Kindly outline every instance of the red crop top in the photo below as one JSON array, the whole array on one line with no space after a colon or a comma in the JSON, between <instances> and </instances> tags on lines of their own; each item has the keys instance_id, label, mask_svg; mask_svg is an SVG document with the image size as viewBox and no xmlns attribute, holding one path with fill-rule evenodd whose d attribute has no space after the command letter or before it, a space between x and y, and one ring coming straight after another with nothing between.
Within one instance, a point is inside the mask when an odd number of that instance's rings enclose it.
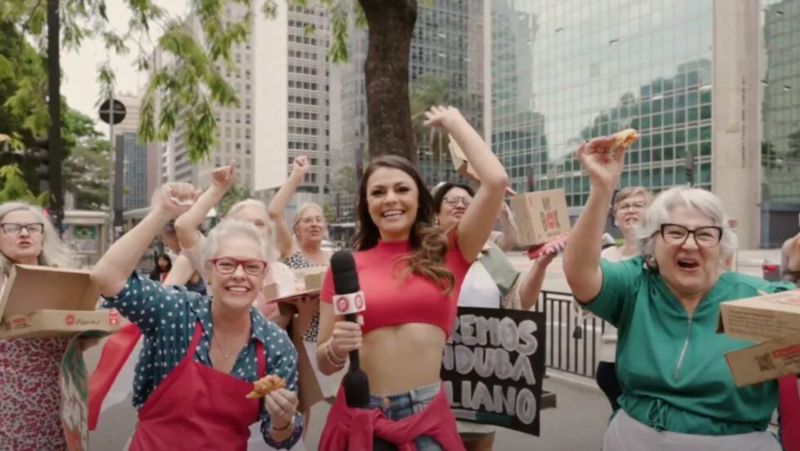
<instances>
[{"instance_id":1,"label":"red crop top","mask_svg":"<svg viewBox=\"0 0 800 451\"><path fill-rule=\"evenodd\" d=\"M463 282L470 265L463 257L457 244L456 233L451 233L448 237L449 247L445 259L445 265L453 273L455 281L453 288L449 295L445 295L439 285L417 274L412 273L402 278L403 263L396 265L397 261L409 252L408 242L379 242L374 248L354 253L354 257L361 290L364 294L366 309L362 314L364 323L362 328L364 335L378 328L407 323L427 323L440 327L449 337L457 310L457 300ZM331 304L334 291L331 270L328 270L321 289L320 300Z\"/></svg>"}]
</instances>

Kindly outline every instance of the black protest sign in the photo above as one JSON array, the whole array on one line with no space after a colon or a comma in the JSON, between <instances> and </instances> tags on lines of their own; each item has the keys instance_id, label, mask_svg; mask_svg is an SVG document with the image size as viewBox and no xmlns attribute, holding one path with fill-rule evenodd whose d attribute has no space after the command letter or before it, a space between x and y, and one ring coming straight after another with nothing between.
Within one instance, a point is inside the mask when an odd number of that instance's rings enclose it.
<instances>
[{"instance_id":1,"label":"black protest sign","mask_svg":"<svg viewBox=\"0 0 800 451\"><path fill-rule=\"evenodd\" d=\"M539 412L541 403L542 385L545 369L545 314L540 312L464 307L459 307L452 335L445 348L441 375L450 406L457 419L470 422L498 426L537 436L540 432Z\"/></svg>"}]
</instances>

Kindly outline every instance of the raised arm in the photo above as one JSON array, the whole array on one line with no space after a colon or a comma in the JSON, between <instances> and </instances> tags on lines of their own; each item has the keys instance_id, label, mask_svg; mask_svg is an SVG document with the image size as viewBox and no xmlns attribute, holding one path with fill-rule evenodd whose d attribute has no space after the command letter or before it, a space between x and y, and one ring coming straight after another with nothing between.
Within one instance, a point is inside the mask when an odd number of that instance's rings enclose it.
<instances>
[{"instance_id":1,"label":"raised arm","mask_svg":"<svg viewBox=\"0 0 800 451\"><path fill-rule=\"evenodd\" d=\"M507 204L504 201L499 218L502 233L501 234L496 241L498 247L505 252L507 252L513 249L517 242L518 236L518 231L511 211Z\"/></svg>"},{"instance_id":2,"label":"raised arm","mask_svg":"<svg viewBox=\"0 0 800 451\"><path fill-rule=\"evenodd\" d=\"M198 229L205 219L208 214L220 201L233 184L235 180L234 170L233 166L217 167L212 173L212 184L197 200L194 204L188 211L176 219L175 224L176 233L182 249L192 249L198 244L200 233Z\"/></svg>"},{"instance_id":3,"label":"raised arm","mask_svg":"<svg viewBox=\"0 0 800 451\"><path fill-rule=\"evenodd\" d=\"M547 268L555 258L560 250L563 249L563 243L547 250L545 254L535 260L532 267L527 274L520 287L520 292L521 306L522 310L529 310L536 305L541 291L546 274Z\"/></svg>"},{"instance_id":4,"label":"raised arm","mask_svg":"<svg viewBox=\"0 0 800 451\"><path fill-rule=\"evenodd\" d=\"M171 270L168 274L166 279L163 281L163 285L186 285L196 271L188 257L180 254L175 260Z\"/></svg>"},{"instance_id":5,"label":"raised arm","mask_svg":"<svg viewBox=\"0 0 800 451\"><path fill-rule=\"evenodd\" d=\"M601 244L609 206L623 166L624 148L612 149L615 137L601 137L580 145L577 156L588 176L591 184L588 200L571 233L569 244L564 252L563 265L565 276L575 298L582 303L589 303L599 294L602 287L603 277L600 267Z\"/></svg>"},{"instance_id":6,"label":"raised arm","mask_svg":"<svg viewBox=\"0 0 800 451\"><path fill-rule=\"evenodd\" d=\"M503 167L484 141L457 109L450 107L433 107L426 115L426 125L440 127L447 131L461 148L470 164L474 167L481 184L470 206L466 211L458 226L458 245L464 258L469 262L474 261L487 241L502 207L508 181L508 177Z\"/></svg>"},{"instance_id":7,"label":"raised arm","mask_svg":"<svg viewBox=\"0 0 800 451\"><path fill-rule=\"evenodd\" d=\"M294 245L291 231L286 223L284 212L290 200L303 180L306 173L308 172L310 164L307 156L300 156L294 159L292 173L273 198L268 207L268 215L275 225L276 234L275 236L276 244L279 250L281 259L289 257L292 253L294 249Z\"/></svg>"},{"instance_id":8,"label":"raised arm","mask_svg":"<svg viewBox=\"0 0 800 451\"><path fill-rule=\"evenodd\" d=\"M164 185L154 196L150 213L135 227L114 243L98 262L92 272L91 277L103 296L112 297L117 295L124 287L128 278L131 274L153 240L167 223L186 211L189 207L179 204L184 203L190 204L197 198L197 193L191 185L182 183ZM172 199L178 200L177 204Z\"/></svg>"}]
</instances>

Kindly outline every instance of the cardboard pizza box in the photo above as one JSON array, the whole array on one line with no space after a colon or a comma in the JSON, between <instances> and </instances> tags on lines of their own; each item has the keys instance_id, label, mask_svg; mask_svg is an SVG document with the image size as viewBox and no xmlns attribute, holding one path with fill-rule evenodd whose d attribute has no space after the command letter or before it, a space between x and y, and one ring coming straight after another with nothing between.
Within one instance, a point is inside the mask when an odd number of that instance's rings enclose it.
<instances>
[{"instance_id":1,"label":"cardboard pizza box","mask_svg":"<svg viewBox=\"0 0 800 451\"><path fill-rule=\"evenodd\" d=\"M312 296L319 295L325 275L327 271L328 267L320 267L308 268L294 271L298 281L295 287L295 292L289 295L280 296L278 288L275 284L267 285L263 291L265 297L269 303L277 303L281 315L294 314L298 312L295 302L306 296Z\"/></svg>"},{"instance_id":2,"label":"cardboard pizza box","mask_svg":"<svg viewBox=\"0 0 800 451\"><path fill-rule=\"evenodd\" d=\"M534 247L568 235L571 229L571 224L568 212L565 193L563 189L552 190L518 194L510 199L511 208L515 216L518 229L518 239L517 243L520 247L527 248Z\"/></svg>"},{"instance_id":3,"label":"cardboard pizza box","mask_svg":"<svg viewBox=\"0 0 800 451\"><path fill-rule=\"evenodd\" d=\"M101 298L99 290L90 278L90 271L27 265L14 265L4 285L0 297L0 338L24 338L69 336L88 331L113 332L121 327L121 318L115 310L95 310Z\"/></svg>"},{"instance_id":4,"label":"cardboard pizza box","mask_svg":"<svg viewBox=\"0 0 800 451\"><path fill-rule=\"evenodd\" d=\"M449 151L455 170L465 178L471 178L477 181L480 181L479 177L472 166L467 159L463 151L452 136L453 135L449 135Z\"/></svg>"},{"instance_id":5,"label":"cardboard pizza box","mask_svg":"<svg viewBox=\"0 0 800 451\"><path fill-rule=\"evenodd\" d=\"M737 386L749 385L779 378L785 375L800 373L800 289L759 296L739 300L720 303L717 331L733 338L756 342L756 345L724 354L726 362Z\"/></svg>"}]
</instances>

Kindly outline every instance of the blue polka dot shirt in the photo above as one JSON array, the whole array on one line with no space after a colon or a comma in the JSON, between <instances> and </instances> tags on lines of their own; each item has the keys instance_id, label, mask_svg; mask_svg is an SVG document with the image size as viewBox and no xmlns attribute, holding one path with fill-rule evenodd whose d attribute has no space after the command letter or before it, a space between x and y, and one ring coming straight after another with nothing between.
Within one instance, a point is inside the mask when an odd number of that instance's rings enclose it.
<instances>
[{"instance_id":1,"label":"blue polka dot shirt","mask_svg":"<svg viewBox=\"0 0 800 451\"><path fill-rule=\"evenodd\" d=\"M144 337L142 349L135 370L133 404L138 409L157 386L182 359L191 340L195 325L199 321L203 330L194 358L196 362L211 367L210 342L213 332L210 309L211 299L177 286L164 287L155 281L142 278L134 273L117 296L105 298L103 307L117 309L119 313L138 326ZM246 381L258 380L255 341L262 342L265 353L266 373L281 376L286 382L286 389L297 392L297 353L285 331L259 314L254 307L250 311L252 328L251 340L238 356L230 374ZM302 431L302 419L299 413L295 417L295 431L288 440L277 444L270 436L270 419L262 403L260 415L262 433L267 444L276 449L290 449L300 438Z\"/></svg>"}]
</instances>

